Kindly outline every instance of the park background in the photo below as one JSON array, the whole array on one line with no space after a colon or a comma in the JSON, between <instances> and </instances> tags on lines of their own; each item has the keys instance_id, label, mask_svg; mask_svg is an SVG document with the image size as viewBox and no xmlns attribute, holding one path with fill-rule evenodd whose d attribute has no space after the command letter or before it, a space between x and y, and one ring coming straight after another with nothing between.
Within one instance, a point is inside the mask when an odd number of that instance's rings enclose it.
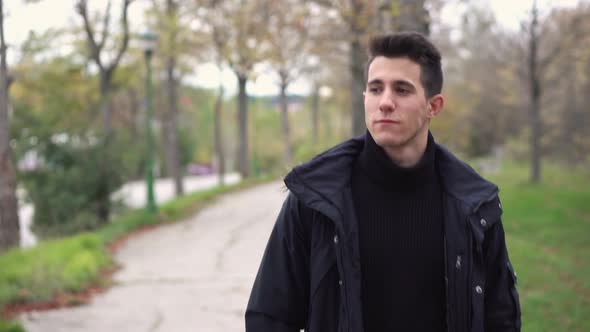
<instances>
[{"instance_id":1,"label":"park background","mask_svg":"<svg viewBox=\"0 0 590 332\"><path fill-rule=\"evenodd\" d=\"M0 322L0 329L20 329L10 310L16 306L51 302L57 295L74 294L101 283L101 272L113 265L108 246L124 235L147 224L172 221L192 213L211 197L234 188L227 179L239 177L246 186L285 175L288 169L347 138L364 133L362 98L366 42L374 34L414 29L429 35L443 53L445 112L431 123L437 141L449 147L500 187L509 252L517 272L524 331L590 331L590 139L590 1L383 0L379 1L345 0L234 0L2 1L0 86L0 303L5 321ZM130 207L117 193L126 183L150 183L150 178L168 180L177 198L156 210L156 202L145 202L146 208ZM214 175L219 187L192 195L186 186L190 178ZM21 208L25 205L32 207L29 226L35 241L23 239Z\"/></svg>"}]
</instances>

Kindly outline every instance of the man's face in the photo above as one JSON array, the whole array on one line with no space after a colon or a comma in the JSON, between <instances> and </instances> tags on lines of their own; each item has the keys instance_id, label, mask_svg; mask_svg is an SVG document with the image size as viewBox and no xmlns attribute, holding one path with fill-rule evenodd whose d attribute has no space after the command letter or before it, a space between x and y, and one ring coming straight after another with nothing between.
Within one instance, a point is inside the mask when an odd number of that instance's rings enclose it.
<instances>
[{"instance_id":1,"label":"man's face","mask_svg":"<svg viewBox=\"0 0 590 332\"><path fill-rule=\"evenodd\" d=\"M425 91L420 79L421 69L418 64L407 58L390 58L378 56L371 63L368 70L368 81L364 95L365 119L367 128L377 144L385 149L398 149L415 145L419 142L424 142L427 135L429 121L433 114L430 107L438 105L431 105L430 101L426 98Z\"/></svg>"}]
</instances>

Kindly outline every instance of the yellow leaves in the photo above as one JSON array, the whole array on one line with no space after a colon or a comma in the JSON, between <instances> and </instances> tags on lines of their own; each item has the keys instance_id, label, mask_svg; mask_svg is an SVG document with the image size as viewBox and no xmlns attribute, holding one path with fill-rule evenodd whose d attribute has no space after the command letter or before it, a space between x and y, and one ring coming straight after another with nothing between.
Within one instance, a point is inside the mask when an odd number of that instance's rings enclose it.
<instances>
[{"instance_id":1,"label":"yellow leaves","mask_svg":"<svg viewBox=\"0 0 590 332\"><path fill-rule=\"evenodd\" d=\"M399 0L392 0L394 1L390 1L389 12L389 13L391 16L392 17L399 17L400 15L400 7Z\"/></svg>"}]
</instances>

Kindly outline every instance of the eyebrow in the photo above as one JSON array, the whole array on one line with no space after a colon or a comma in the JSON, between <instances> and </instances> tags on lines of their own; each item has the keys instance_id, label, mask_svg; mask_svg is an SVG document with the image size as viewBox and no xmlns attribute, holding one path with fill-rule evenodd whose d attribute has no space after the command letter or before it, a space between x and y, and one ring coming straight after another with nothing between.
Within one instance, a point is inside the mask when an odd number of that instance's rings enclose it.
<instances>
[{"instance_id":1,"label":"eyebrow","mask_svg":"<svg viewBox=\"0 0 590 332\"><path fill-rule=\"evenodd\" d=\"M400 85L407 86L413 88L415 88L414 83L413 85L410 81L404 80L396 80L392 82L395 85ZM367 83L367 85L384 84L384 82L380 79L373 79Z\"/></svg>"}]
</instances>

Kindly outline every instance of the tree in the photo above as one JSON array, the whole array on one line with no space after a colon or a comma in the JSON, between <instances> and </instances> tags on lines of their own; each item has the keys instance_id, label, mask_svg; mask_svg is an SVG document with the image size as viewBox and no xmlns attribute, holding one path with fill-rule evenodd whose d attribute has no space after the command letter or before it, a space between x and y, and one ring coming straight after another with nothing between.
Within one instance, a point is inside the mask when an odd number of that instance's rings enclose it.
<instances>
[{"instance_id":1,"label":"tree","mask_svg":"<svg viewBox=\"0 0 590 332\"><path fill-rule=\"evenodd\" d=\"M98 40L92 23L88 15L88 7L87 0L78 0L77 7L78 14L83 18L84 30L86 35L89 53L90 58L98 68L100 80L100 90L101 96L100 107L100 112L103 117L103 124L105 137L109 137L112 129L112 112L110 102L113 90L112 82L114 73L128 47L129 39L128 8L133 0L124 0L121 16L122 34L122 39L111 62L106 63L104 59L108 50L104 48L111 33L110 28L111 10L111 1L109 1L103 18L102 27L102 31Z\"/></svg>"},{"instance_id":2,"label":"tree","mask_svg":"<svg viewBox=\"0 0 590 332\"><path fill-rule=\"evenodd\" d=\"M320 99L320 88L318 82L313 82L312 88L311 101L311 111L312 133L312 144L316 145L316 147L319 142L319 121Z\"/></svg>"},{"instance_id":3,"label":"tree","mask_svg":"<svg viewBox=\"0 0 590 332\"><path fill-rule=\"evenodd\" d=\"M26 199L34 205L34 231L40 237L74 233L95 228L104 222L98 218L104 190L102 174L95 170L104 157L104 150L92 123L96 115L88 111L88 105L99 101L98 91L94 88L98 75L90 75L80 61L70 54L51 57L42 50L36 51L28 47L40 39L50 45L59 44L60 40L44 33L38 38L32 35L21 49L21 57L14 67L15 82L11 89L12 103L15 110L11 125L11 136L17 160L26 161L33 157L33 163L24 163L18 179L25 191ZM122 161L129 165L134 164L138 142L133 140L133 145L123 139L125 135L117 135L113 150L109 157L109 183L113 190L121 184L126 170ZM121 116L125 112L117 112L113 123L124 124ZM119 107L118 102L120 98L114 98L114 104ZM130 131L120 130L124 134Z\"/></svg>"},{"instance_id":4,"label":"tree","mask_svg":"<svg viewBox=\"0 0 590 332\"><path fill-rule=\"evenodd\" d=\"M270 12L269 23L274 28L267 31L266 37L269 41L270 45L268 58L271 66L279 77L279 84L280 90L279 99L281 118L281 124L284 148L283 161L286 166L291 165L293 154L293 148L290 135L291 130L289 121L287 87L296 79L301 76L303 71L306 70L311 41L308 35L309 28L306 19L310 14L305 6L297 6L294 1L284 0L281 2L270 4Z\"/></svg>"},{"instance_id":5,"label":"tree","mask_svg":"<svg viewBox=\"0 0 590 332\"><path fill-rule=\"evenodd\" d=\"M217 94L217 98L215 100L215 108L213 109L214 115L214 130L213 132L214 136L215 154L217 161L217 172L219 180L219 185L222 186L225 184L225 154L223 151L223 132L221 129L221 120L223 117L223 86L220 82L219 86L219 90Z\"/></svg>"},{"instance_id":6,"label":"tree","mask_svg":"<svg viewBox=\"0 0 590 332\"><path fill-rule=\"evenodd\" d=\"M163 130L166 161L166 173L174 179L175 192L177 196L182 195L184 191L183 181L182 180L183 174L180 159L180 144L179 139L178 116L179 109L178 105L179 95L179 87L181 78L179 64L179 57L186 53L188 47L191 43L188 39L191 33L184 33L179 10L180 3L175 0L166 0L164 9L157 0L153 0L153 6L156 17L158 29L161 36L160 40L162 53L164 58L166 78L165 89L166 87L166 106L163 115Z\"/></svg>"},{"instance_id":7,"label":"tree","mask_svg":"<svg viewBox=\"0 0 590 332\"><path fill-rule=\"evenodd\" d=\"M508 42L510 38L501 30L497 29L497 23L492 13L481 6L473 5L467 9L461 23L461 37L455 46L456 54L445 54L445 62L449 79L445 80L446 92L454 97L460 97L462 102L458 103L452 98L448 98L451 112L436 121L436 126L447 125L442 135L454 136L454 143L463 138L463 148L473 157L482 157L491 155L496 148L504 144L511 132L510 127L511 122L516 122L522 112L518 112L518 105L512 105L507 102L514 96L518 94L519 89L514 74L510 75L513 70L511 66L517 59ZM461 131L460 124L469 124L463 128L463 135L456 135ZM463 112L464 119L455 118ZM459 82L456 77L462 78ZM453 66L459 67L458 71Z\"/></svg>"},{"instance_id":8,"label":"tree","mask_svg":"<svg viewBox=\"0 0 590 332\"><path fill-rule=\"evenodd\" d=\"M3 0L0 0L0 252L19 245L20 241L18 206L16 191L16 173L11 158L11 150L9 138L8 90L9 83L6 58L6 45L4 35L4 5Z\"/></svg>"},{"instance_id":9,"label":"tree","mask_svg":"<svg viewBox=\"0 0 590 332\"><path fill-rule=\"evenodd\" d=\"M336 9L348 33L348 46L350 82L351 114L351 129L352 135L357 136L365 133L364 108L362 93L365 89L364 66L367 60L365 50L370 33L373 29L385 32L391 32L407 30L415 30L427 34L429 23L428 13L425 8L425 1L401 0L394 1L388 0L370 2L362 0L315 0L320 4L327 7ZM384 26L386 31L383 31Z\"/></svg>"},{"instance_id":10,"label":"tree","mask_svg":"<svg viewBox=\"0 0 590 332\"><path fill-rule=\"evenodd\" d=\"M167 111L164 117L164 134L166 138L166 153L167 169L169 173L173 177L175 186L175 192L177 196L183 195L184 191L182 179L182 171L180 166L179 153L179 144L177 118L178 110L178 80L176 76L177 67L178 37L178 4L173 0L166 0L166 30L169 46L166 50L166 75L167 97Z\"/></svg>"},{"instance_id":11,"label":"tree","mask_svg":"<svg viewBox=\"0 0 590 332\"><path fill-rule=\"evenodd\" d=\"M95 34L95 30L88 14L88 0L78 0L76 8L78 13L82 18L87 41L90 58L98 68L100 85L100 92L101 98L99 108L103 118L103 125L104 135L103 140L105 155L99 168L102 175L103 183L104 188L100 190L102 198L98 216L104 221L108 220L110 213L110 193L112 189L109 180L109 170L110 166L109 159L110 142L112 129L112 117L111 100L113 89L113 76L123 56L127 49L129 40L128 8L133 0L123 0L123 6L121 14L122 35L122 39L115 52L115 55L110 62L106 62L104 53L109 51L105 47L110 34L110 17L111 1L108 2L102 23L102 31L98 40Z\"/></svg>"},{"instance_id":12,"label":"tree","mask_svg":"<svg viewBox=\"0 0 590 332\"><path fill-rule=\"evenodd\" d=\"M321 100L320 89L326 86L342 95L342 91L346 91L346 86L349 85L347 44L342 42L347 40L347 33L342 27L342 23L338 15L334 15L338 10L331 8L327 12L314 2L308 4L307 10L308 14L305 21L307 29L308 49L306 69L303 73L306 78L311 81L312 90L311 95L311 115L312 145L316 154L321 149L320 138L320 118L327 115L326 111L320 104ZM328 132L332 126L330 120L321 127ZM348 106L350 102L346 102L344 107ZM322 108L323 114L320 114L320 108ZM341 73L339 76L334 73Z\"/></svg>"},{"instance_id":13,"label":"tree","mask_svg":"<svg viewBox=\"0 0 590 332\"><path fill-rule=\"evenodd\" d=\"M344 7L341 13L348 27L351 34L349 42L349 69L351 76L351 92L352 135L357 136L363 134L366 128L364 118L364 104L362 94L365 88L364 69L364 64L367 60L364 50L365 42L369 28L369 24L372 10L365 1L359 0L350 0L348 8Z\"/></svg>"},{"instance_id":14,"label":"tree","mask_svg":"<svg viewBox=\"0 0 590 332\"><path fill-rule=\"evenodd\" d=\"M531 166L530 181L537 184L541 179L541 161L542 157L541 142L541 137L544 130L541 115L541 101L543 90L543 82L546 71L554 61L572 41L576 42L581 34L581 30L576 28L583 16L579 15L574 16L563 30L559 32L557 40L550 50L541 58L540 51L541 36L547 40L548 33L539 33L540 26L539 21L539 12L536 0L534 0L532 6L530 22L528 28L528 50L527 59L529 95L529 116L531 130L530 137L530 168ZM547 28L546 24L543 28Z\"/></svg>"},{"instance_id":15,"label":"tree","mask_svg":"<svg viewBox=\"0 0 590 332\"><path fill-rule=\"evenodd\" d=\"M254 66L260 61L266 47L262 33L267 28L268 10L265 1L255 0L245 2L236 0L222 0L220 1L212 1L205 16L205 21L211 26L213 30L223 34L224 46L221 51L225 61L236 75L238 83L238 108L237 115L238 129L237 160L239 173L245 177L250 176L250 170L248 120L248 96L246 88L247 83L254 70Z\"/></svg>"},{"instance_id":16,"label":"tree","mask_svg":"<svg viewBox=\"0 0 590 332\"><path fill-rule=\"evenodd\" d=\"M529 50L528 63L529 85L529 95L530 99L529 108L531 128L530 145L531 169L530 181L536 183L540 181L540 158L540 142L541 128L540 109L541 87L538 69L538 43L539 39L537 30L538 24L538 14L537 1L534 0L531 15L531 20L529 28Z\"/></svg>"},{"instance_id":17,"label":"tree","mask_svg":"<svg viewBox=\"0 0 590 332\"><path fill-rule=\"evenodd\" d=\"M225 167L226 169L225 161L225 157L223 139L223 132L221 123L223 116L223 98L224 92L223 83L221 78L225 38L223 32L219 30L219 26L213 26L212 35L213 42L215 46L215 55L216 61L220 74L219 86L214 108L214 147L217 163L217 168L219 183L222 187L224 185Z\"/></svg>"},{"instance_id":18,"label":"tree","mask_svg":"<svg viewBox=\"0 0 590 332\"><path fill-rule=\"evenodd\" d=\"M590 27L585 20L579 17L587 17L589 7L581 4L576 8L561 8L553 10L542 21L542 39L544 46L542 50L562 49L542 72L543 74L542 87L552 87L544 89L541 100L543 125L543 136L541 142L542 157L546 159L560 160L572 165L585 161L588 157L589 150L586 138L590 132L586 123L588 117L584 107L587 88L587 62L590 57L588 35Z\"/></svg>"}]
</instances>

